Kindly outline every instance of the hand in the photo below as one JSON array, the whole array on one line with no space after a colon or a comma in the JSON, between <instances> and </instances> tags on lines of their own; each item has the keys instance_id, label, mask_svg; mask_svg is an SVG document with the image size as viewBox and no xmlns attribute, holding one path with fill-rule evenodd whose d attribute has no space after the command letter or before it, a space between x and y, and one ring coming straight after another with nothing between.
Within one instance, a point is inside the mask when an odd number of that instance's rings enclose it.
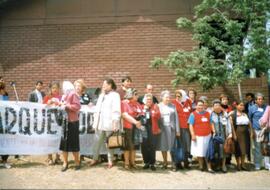
<instances>
[{"instance_id":1,"label":"hand","mask_svg":"<svg viewBox=\"0 0 270 190\"><path fill-rule=\"evenodd\" d=\"M140 129L141 127L141 122L139 121L137 121L135 125L136 125L136 127Z\"/></svg>"},{"instance_id":2,"label":"hand","mask_svg":"<svg viewBox=\"0 0 270 190\"><path fill-rule=\"evenodd\" d=\"M228 138L232 138L232 134L228 135L227 139Z\"/></svg>"},{"instance_id":3,"label":"hand","mask_svg":"<svg viewBox=\"0 0 270 190\"><path fill-rule=\"evenodd\" d=\"M192 141L196 141L196 137L193 133L191 136Z\"/></svg>"},{"instance_id":4,"label":"hand","mask_svg":"<svg viewBox=\"0 0 270 190\"><path fill-rule=\"evenodd\" d=\"M180 137L180 132L177 132L176 135L178 137Z\"/></svg>"}]
</instances>

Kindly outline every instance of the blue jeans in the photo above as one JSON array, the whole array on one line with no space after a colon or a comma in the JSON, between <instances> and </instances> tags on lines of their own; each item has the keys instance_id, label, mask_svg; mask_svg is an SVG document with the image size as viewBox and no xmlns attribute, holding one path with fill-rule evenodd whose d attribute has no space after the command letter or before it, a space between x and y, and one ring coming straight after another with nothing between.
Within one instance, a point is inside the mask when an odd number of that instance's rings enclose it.
<instances>
[{"instance_id":1,"label":"blue jeans","mask_svg":"<svg viewBox=\"0 0 270 190\"><path fill-rule=\"evenodd\" d=\"M255 150L253 150L254 158L254 163L256 168L261 168L262 161L263 157L261 153L261 142L257 142L257 138L259 131L260 130L254 130L255 132L255 138L254 142Z\"/></svg>"}]
</instances>

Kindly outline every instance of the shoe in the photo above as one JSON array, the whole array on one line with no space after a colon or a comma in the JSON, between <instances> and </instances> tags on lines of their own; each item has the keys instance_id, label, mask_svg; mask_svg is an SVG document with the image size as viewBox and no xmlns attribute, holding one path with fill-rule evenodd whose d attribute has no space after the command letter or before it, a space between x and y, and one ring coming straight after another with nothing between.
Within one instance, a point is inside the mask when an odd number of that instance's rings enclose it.
<instances>
[{"instance_id":1,"label":"shoe","mask_svg":"<svg viewBox=\"0 0 270 190\"><path fill-rule=\"evenodd\" d=\"M190 168L189 163L184 163L184 168L189 169L191 169L191 166Z\"/></svg>"},{"instance_id":2,"label":"shoe","mask_svg":"<svg viewBox=\"0 0 270 190\"><path fill-rule=\"evenodd\" d=\"M173 172L176 172L177 170L176 166L173 166L172 169Z\"/></svg>"},{"instance_id":3,"label":"shoe","mask_svg":"<svg viewBox=\"0 0 270 190\"><path fill-rule=\"evenodd\" d=\"M258 171L262 168L259 167L255 167L255 170Z\"/></svg>"},{"instance_id":4,"label":"shoe","mask_svg":"<svg viewBox=\"0 0 270 190\"><path fill-rule=\"evenodd\" d=\"M150 166L150 167L152 171L156 171L156 167L153 165Z\"/></svg>"},{"instance_id":5,"label":"shoe","mask_svg":"<svg viewBox=\"0 0 270 190\"><path fill-rule=\"evenodd\" d=\"M149 164L145 164L143 167L143 169L147 169L150 168Z\"/></svg>"},{"instance_id":6,"label":"shoe","mask_svg":"<svg viewBox=\"0 0 270 190\"><path fill-rule=\"evenodd\" d=\"M92 160L88 165L90 166L94 166L98 164L98 161L97 160Z\"/></svg>"},{"instance_id":7,"label":"shoe","mask_svg":"<svg viewBox=\"0 0 270 190\"><path fill-rule=\"evenodd\" d=\"M241 166L241 169L245 171L249 171L249 169L244 166Z\"/></svg>"},{"instance_id":8,"label":"shoe","mask_svg":"<svg viewBox=\"0 0 270 190\"><path fill-rule=\"evenodd\" d=\"M167 169L167 164L163 164L162 169Z\"/></svg>"},{"instance_id":9,"label":"shoe","mask_svg":"<svg viewBox=\"0 0 270 190\"><path fill-rule=\"evenodd\" d=\"M54 163L52 159L48 159L47 162L47 164L51 166L52 165L54 165Z\"/></svg>"},{"instance_id":10,"label":"shoe","mask_svg":"<svg viewBox=\"0 0 270 190\"><path fill-rule=\"evenodd\" d=\"M61 171L64 172L68 169L68 164L64 165L63 164Z\"/></svg>"},{"instance_id":11,"label":"shoe","mask_svg":"<svg viewBox=\"0 0 270 190\"><path fill-rule=\"evenodd\" d=\"M131 168L136 170L137 169L139 168L135 165L137 164L133 164L132 163Z\"/></svg>"},{"instance_id":12,"label":"shoe","mask_svg":"<svg viewBox=\"0 0 270 190\"><path fill-rule=\"evenodd\" d=\"M223 168L222 166L222 171L223 173L227 173L227 169L225 165Z\"/></svg>"},{"instance_id":13,"label":"shoe","mask_svg":"<svg viewBox=\"0 0 270 190\"><path fill-rule=\"evenodd\" d=\"M10 169L11 167L11 165L7 163L3 163L5 164L3 165L6 169Z\"/></svg>"},{"instance_id":14,"label":"shoe","mask_svg":"<svg viewBox=\"0 0 270 190\"><path fill-rule=\"evenodd\" d=\"M76 171L80 170L81 166L80 165L76 165L75 168Z\"/></svg>"},{"instance_id":15,"label":"shoe","mask_svg":"<svg viewBox=\"0 0 270 190\"><path fill-rule=\"evenodd\" d=\"M61 159L60 158L56 158L54 162L54 164L58 165L59 164L61 163Z\"/></svg>"},{"instance_id":16,"label":"shoe","mask_svg":"<svg viewBox=\"0 0 270 190\"><path fill-rule=\"evenodd\" d=\"M124 166L125 171L126 170L130 170L130 166L126 164Z\"/></svg>"},{"instance_id":17,"label":"shoe","mask_svg":"<svg viewBox=\"0 0 270 190\"><path fill-rule=\"evenodd\" d=\"M209 173L214 174L214 171L212 169L208 169L208 171Z\"/></svg>"},{"instance_id":18,"label":"shoe","mask_svg":"<svg viewBox=\"0 0 270 190\"><path fill-rule=\"evenodd\" d=\"M107 167L107 169L111 169L113 166L113 164L108 164Z\"/></svg>"}]
</instances>

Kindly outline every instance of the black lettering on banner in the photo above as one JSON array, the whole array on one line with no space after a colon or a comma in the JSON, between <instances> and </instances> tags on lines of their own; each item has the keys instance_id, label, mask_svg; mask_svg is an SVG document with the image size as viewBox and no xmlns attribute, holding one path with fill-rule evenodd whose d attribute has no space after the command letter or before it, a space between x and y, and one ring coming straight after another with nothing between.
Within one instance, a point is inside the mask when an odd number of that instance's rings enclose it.
<instances>
[{"instance_id":1,"label":"black lettering on banner","mask_svg":"<svg viewBox=\"0 0 270 190\"><path fill-rule=\"evenodd\" d=\"M80 129L79 133L80 135L85 133L86 129L86 116L85 112L81 112L80 110L79 116L80 120L80 124L78 125L80 125Z\"/></svg>"},{"instance_id":2,"label":"black lettering on banner","mask_svg":"<svg viewBox=\"0 0 270 190\"><path fill-rule=\"evenodd\" d=\"M94 133L93 126L94 114L89 112L87 112L87 134L91 134Z\"/></svg>"},{"instance_id":3,"label":"black lettering on banner","mask_svg":"<svg viewBox=\"0 0 270 190\"><path fill-rule=\"evenodd\" d=\"M19 112L19 131L21 134L25 134L32 135L32 134L30 130L30 109L28 108L24 108L22 107ZM22 124L23 126L23 118L26 118L26 126L23 127ZM26 117L23 117L23 114L25 111Z\"/></svg>"},{"instance_id":4,"label":"black lettering on banner","mask_svg":"<svg viewBox=\"0 0 270 190\"><path fill-rule=\"evenodd\" d=\"M5 110L5 118L6 130L3 126L4 131L2 132L9 134L16 134L16 132L15 131L11 131L14 126L15 126L17 119L17 115L15 110L13 109L15 108L10 107L6 107ZM11 114L13 115L13 119L9 124L9 115Z\"/></svg>"},{"instance_id":5,"label":"black lettering on banner","mask_svg":"<svg viewBox=\"0 0 270 190\"><path fill-rule=\"evenodd\" d=\"M44 133L45 129L45 111L46 110L42 109L42 117L43 115L42 119L42 123L40 131L38 128L38 110L36 109L34 109L34 130L36 134L40 134L39 135Z\"/></svg>"},{"instance_id":6,"label":"black lettering on banner","mask_svg":"<svg viewBox=\"0 0 270 190\"><path fill-rule=\"evenodd\" d=\"M52 118L52 113L56 112L57 110L57 108L53 109L55 108L50 108L52 109L48 109L47 112L47 134L55 134L58 132L56 131L52 131L51 128L52 123L56 123L55 122Z\"/></svg>"}]
</instances>

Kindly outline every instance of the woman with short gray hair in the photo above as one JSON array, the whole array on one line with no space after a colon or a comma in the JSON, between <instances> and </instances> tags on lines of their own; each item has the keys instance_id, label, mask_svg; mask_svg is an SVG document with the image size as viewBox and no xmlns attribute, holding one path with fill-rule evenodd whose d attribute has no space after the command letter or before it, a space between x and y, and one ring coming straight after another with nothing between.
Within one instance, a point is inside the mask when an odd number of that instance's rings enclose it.
<instances>
[{"instance_id":1,"label":"woman with short gray hair","mask_svg":"<svg viewBox=\"0 0 270 190\"><path fill-rule=\"evenodd\" d=\"M163 160L164 160L163 164L163 168L166 169L168 164L167 159L167 151L171 151L173 148L175 142L176 136L180 136L180 130L177 112L175 106L171 103L170 96L170 92L167 90L161 92L161 100L162 100L158 105L160 110L161 116L160 123L161 133L158 140L157 146L157 150L161 151L162 152ZM176 171L176 166L174 161L172 158L172 165L173 171Z\"/></svg>"}]
</instances>

